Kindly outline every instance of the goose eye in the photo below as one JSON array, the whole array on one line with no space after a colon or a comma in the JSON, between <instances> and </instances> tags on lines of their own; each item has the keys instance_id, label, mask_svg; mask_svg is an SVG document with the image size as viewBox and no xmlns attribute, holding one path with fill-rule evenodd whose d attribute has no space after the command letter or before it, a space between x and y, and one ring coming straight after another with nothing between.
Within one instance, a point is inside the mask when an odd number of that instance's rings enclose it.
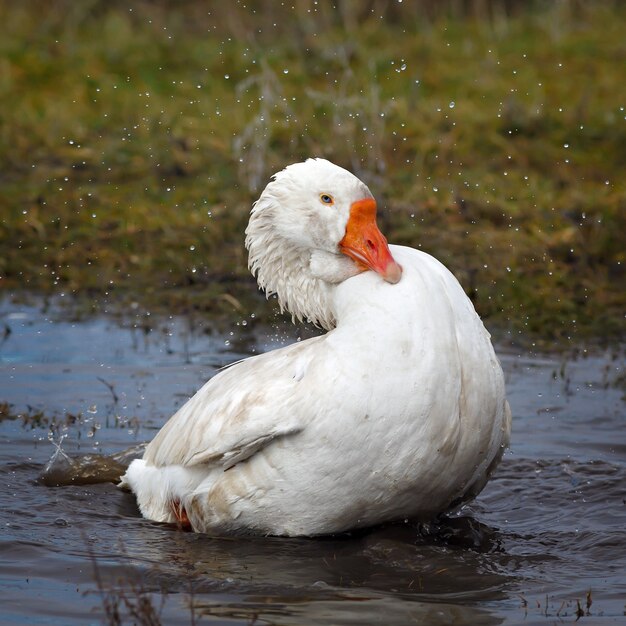
<instances>
[{"instance_id":1,"label":"goose eye","mask_svg":"<svg viewBox=\"0 0 626 626\"><path fill-rule=\"evenodd\" d=\"M320 198L321 202L328 205L332 205L334 204L334 200L332 196L328 194L320 194Z\"/></svg>"}]
</instances>

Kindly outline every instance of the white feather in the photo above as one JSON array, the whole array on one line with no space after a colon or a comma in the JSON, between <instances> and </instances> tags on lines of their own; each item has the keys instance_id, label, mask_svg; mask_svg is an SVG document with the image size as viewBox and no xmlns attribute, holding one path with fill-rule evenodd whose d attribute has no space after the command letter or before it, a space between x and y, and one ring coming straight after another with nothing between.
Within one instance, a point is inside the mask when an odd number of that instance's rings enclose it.
<instances>
[{"instance_id":1,"label":"white feather","mask_svg":"<svg viewBox=\"0 0 626 626\"><path fill-rule=\"evenodd\" d=\"M404 270L400 282L391 285L371 270L363 273L337 250L337 245L345 230L351 203L370 195L366 187L348 172L320 159L287 167L270 183L253 209L246 240L250 253L250 266L264 289L277 294L281 305L299 319L309 319L331 331L325 335L242 361L216 375L170 420L148 446L143 460L132 463L124 479L136 494L143 515L158 521L175 521L172 506L181 506L195 530L205 532L251 532L284 535L312 535L330 533L406 517L428 518L480 492L509 442L510 418L502 373L487 332L453 274L431 256L410 248L390 246L391 253ZM319 206L319 193L331 193L335 199L334 207Z\"/></svg>"}]
</instances>

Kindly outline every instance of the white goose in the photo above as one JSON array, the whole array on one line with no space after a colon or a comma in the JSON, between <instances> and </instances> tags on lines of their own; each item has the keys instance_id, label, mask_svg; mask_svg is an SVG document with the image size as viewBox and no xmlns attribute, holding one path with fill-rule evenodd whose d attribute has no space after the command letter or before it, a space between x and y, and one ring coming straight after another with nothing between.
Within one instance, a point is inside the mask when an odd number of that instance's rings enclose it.
<instances>
[{"instance_id":1,"label":"white goose","mask_svg":"<svg viewBox=\"0 0 626 626\"><path fill-rule=\"evenodd\" d=\"M298 319L309 319L330 332L238 363L214 376L170 419L146 449L143 459L132 462L122 480L136 495L142 515L155 521L184 523L199 532L218 533L246 532L289 536L327 534L408 517L424 519L444 511L481 491L508 443L511 419L501 370L487 332L455 277L432 256L408 247L389 246L376 225L376 204L367 186L349 172L323 159L308 159L276 174L252 209L246 240L250 267L267 294L277 294L280 305Z\"/></svg>"}]
</instances>

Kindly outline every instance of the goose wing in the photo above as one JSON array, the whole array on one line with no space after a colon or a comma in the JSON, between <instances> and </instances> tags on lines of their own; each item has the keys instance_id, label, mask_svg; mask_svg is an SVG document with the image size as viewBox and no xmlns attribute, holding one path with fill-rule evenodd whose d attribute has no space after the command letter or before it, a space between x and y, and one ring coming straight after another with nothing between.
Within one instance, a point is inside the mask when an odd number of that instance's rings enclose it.
<instances>
[{"instance_id":1,"label":"goose wing","mask_svg":"<svg viewBox=\"0 0 626 626\"><path fill-rule=\"evenodd\" d=\"M228 468L248 458L278 438L296 434L305 427L303 417L294 410L307 368L319 350L322 336L241 361L222 371L207 382L164 426L147 448L143 458L149 463L159 467L171 465L190 466L202 465Z\"/></svg>"}]
</instances>

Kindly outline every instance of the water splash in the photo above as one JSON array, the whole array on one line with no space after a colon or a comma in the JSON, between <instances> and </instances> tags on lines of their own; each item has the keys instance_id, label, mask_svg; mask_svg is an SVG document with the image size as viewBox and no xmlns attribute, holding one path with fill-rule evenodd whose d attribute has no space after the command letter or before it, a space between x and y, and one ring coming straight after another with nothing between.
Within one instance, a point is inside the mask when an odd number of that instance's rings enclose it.
<instances>
[{"instance_id":1,"label":"water splash","mask_svg":"<svg viewBox=\"0 0 626 626\"><path fill-rule=\"evenodd\" d=\"M46 486L51 487L105 483L118 483L132 460L141 457L146 447L145 443L138 444L112 455L105 455L93 453L72 457L66 454L62 448L63 434L58 443L51 440L56 449L38 477L38 482Z\"/></svg>"}]
</instances>

